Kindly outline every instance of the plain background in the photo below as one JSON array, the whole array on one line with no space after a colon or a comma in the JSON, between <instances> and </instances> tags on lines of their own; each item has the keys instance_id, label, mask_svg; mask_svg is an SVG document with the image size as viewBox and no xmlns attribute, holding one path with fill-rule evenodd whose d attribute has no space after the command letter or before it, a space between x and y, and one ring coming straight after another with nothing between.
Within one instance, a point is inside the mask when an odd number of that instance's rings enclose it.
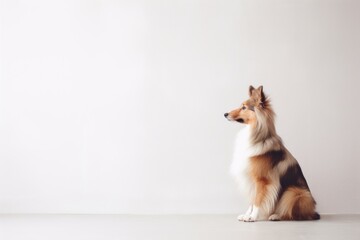
<instances>
[{"instance_id":1,"label":"plain background","mask_svg":"<svg viewBox=\"0 0 360 240\"><path fill-rule=\"evenodd\" d=\"M228 174L235 134L242 126L226 122L223 113L236 107L247 98L248 85L264 85L264 90L271 96L277 116L277 130L287 146L300 163L318 204L320 213L360 213L360 140L358 92L360 85L360 1L337 0L280 0L236 0L112 1L108 0L26 1L0 0L0 213L237 213L246 209L246 204L237 193L235 184Z\"/></svg>"}]
</instances>

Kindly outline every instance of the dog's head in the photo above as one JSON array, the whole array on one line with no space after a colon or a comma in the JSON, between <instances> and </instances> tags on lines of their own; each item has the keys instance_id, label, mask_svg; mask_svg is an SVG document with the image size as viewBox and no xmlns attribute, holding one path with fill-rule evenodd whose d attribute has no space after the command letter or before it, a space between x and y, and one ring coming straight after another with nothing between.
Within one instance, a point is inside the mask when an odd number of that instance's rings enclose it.
<instances>
[{"instance_id":1,"label":"dog's head","mask_svg":"<svg viewBox=\"0 0 360 240\"><path fill-rule=\"evenodd\" d=\"M255 114L256 109L261 109L265 107L266 99L265 95L263 91L263 86L257 87L259 88L253 88L255 87L251 86L249 88L249 96L250 98L242 103L240 107L233 110L224 114L225 118L226 118L230 121L235 121L240 123L249 124L254 124L256 121L256 112Z\"/></svg>"}]
</instances>

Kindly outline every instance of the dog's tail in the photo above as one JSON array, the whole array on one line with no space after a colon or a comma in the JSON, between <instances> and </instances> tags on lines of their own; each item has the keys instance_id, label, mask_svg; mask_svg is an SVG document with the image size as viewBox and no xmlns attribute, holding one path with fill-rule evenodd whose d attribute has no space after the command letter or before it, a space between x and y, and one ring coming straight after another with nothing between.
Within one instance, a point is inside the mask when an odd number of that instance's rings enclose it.
<instances>
[{"instance_id":1,"label":"dog's tail","mask_svg":"<svg viewBox=\"0 0 360 240\"><path fill-rule=\"evenodd\" d=\"M306 189L295 187L291 187L286 190L281 198L279 203L279 207L277 211L281 217L282 220L316 220L320 219L320 215L315 211L315 207L316 203L308 189Z\"/></svg>"},{"instance_id":2,"label":"dog's tail","mask_svg":"<svg viewBox=\"0 0 360 240\"><path fill-rule=\"evenodd\" d=\"M312 220L319 220L321 218L319 213L315 212L312 217Z\"/></svg>"}]
</instances>

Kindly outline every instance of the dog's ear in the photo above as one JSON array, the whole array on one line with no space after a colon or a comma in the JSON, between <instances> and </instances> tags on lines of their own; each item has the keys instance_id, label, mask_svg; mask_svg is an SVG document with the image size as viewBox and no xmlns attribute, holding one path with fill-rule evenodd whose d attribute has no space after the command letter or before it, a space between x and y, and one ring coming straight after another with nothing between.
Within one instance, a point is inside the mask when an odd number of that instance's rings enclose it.
<instances>
[{"instance_id":1,"label":"dog's ear","mask_svg":"<svg viewBox=\"0 0 360 240\"><path fill-rule=\"evenodd\" d=\"M249 96L251 97L253 92L255 89L251 84L249 87Z\"/></svg>"},{"instance_id":2,"label":"dog's ear","mask_svg":"<svg viewBox=\"0 0 360 240\"><path fill-rule=\"evenodd\" d=\"M252 86L249 87L249 92L250 98L254 100L257 106L258 105L263 106L263 104L266 100L266 97L263 91L263 86L260 86L256 89Z\"/></svg>"},{"instance_id":3,"label":"dog's ear","mask_svg":"<svg viewBox=\"0 0 360 240\"><path fill-rule=\"evenodd\" d=\"M260 94L260 102L263 103L264 102L266 98L264 93L263 90L263 86L262 85L257 88L257 89Z\"/></svg>"}]
</instances>

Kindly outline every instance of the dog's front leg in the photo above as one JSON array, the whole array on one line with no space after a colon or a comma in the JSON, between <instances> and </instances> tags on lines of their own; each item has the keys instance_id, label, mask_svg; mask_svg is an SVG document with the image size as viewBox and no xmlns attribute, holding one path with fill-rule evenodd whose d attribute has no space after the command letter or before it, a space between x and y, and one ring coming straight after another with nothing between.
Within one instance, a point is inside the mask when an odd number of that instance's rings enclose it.
<instances>
[{"instance_id":1,"label":"dog's front leg","mask_svg":"<svg viewBox=\"0 0 360 240\"><path fill-rule=\"evenodd\" d=\"M244 216L243 221L248 222L253 222L257 220L259 216L259 207L255 205L253 205L251 214Z\"/></svg>"},{"instance_id":2,"label":"dog's front leg","mask_svg":"<svg viewBox=\"0 0 360 240\"><path fill-rule=\"evenodd\" d=\"M241 214L236 218L240 221L244 221L245 219L246 218L251 215L251 214L253 210L253 205L250 205L248 209L245 214Z\"/></svg>"},{"instance_id":3,"label":"dog's front leg","mask_svg":"<svg viewBox=\"0 0 360 240\"><path fill-rule=\"evenodd\" d=\"M276 200L277 196L278 188L275 187L277 186L273 184L266 178L260 178L255 181L255 195L253 201L253 205L252 209L251 214L244 217L243 221L248 222L252 222L257 221L259 217L259 213L260 209L266 214L270 214L273 210Z\"/></svg>"}]
</instances>

